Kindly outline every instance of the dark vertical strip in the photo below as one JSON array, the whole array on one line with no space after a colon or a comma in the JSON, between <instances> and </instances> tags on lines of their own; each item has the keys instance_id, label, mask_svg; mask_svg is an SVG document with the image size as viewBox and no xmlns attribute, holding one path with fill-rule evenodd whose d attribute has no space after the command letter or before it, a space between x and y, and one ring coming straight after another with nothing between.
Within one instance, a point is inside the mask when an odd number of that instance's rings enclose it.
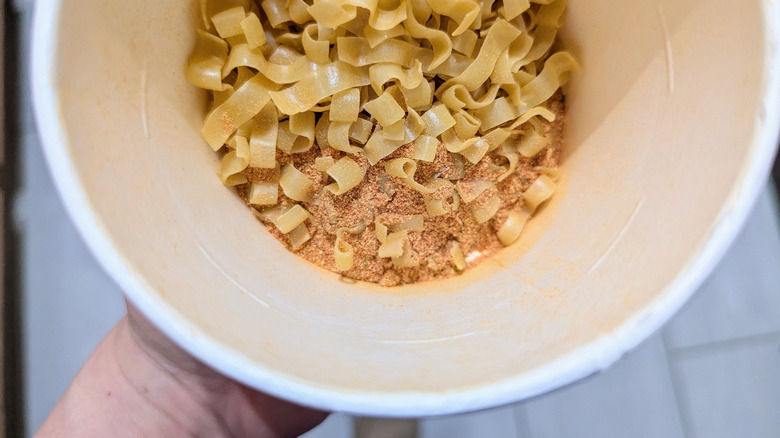
<instances>
[{"instance_id":1,"label":"dark vertical strip","mask_svg":"<svg viewBox=\"0 0 780 438\"><path fill-rule=\"evenodd\" d=\"M5 262L6 257L5 250L5 232L8 219L6 212L7 208L6 201L6 182L4 176L6 172L6 165L5 156L7 147L4 137L0 145L0 231L0 270L3 279L0 285L0 314L5 307L6 293L5 275L6 277ZM5 67L4 60L5 47L3 47L5 24L5 6L0 7L0 101L4 102L5 98L2 85ZM6 437L6 401L4 397L0 402L0 437ZM5 354L0 362L0 386L3 396L5 393L5 370L6 366ZM5 343L5 336L6 328L0 324L0 350ZM0 114L0 136L4 136L5 128L2 124L4 114Z\"/></svg>"},{"instance_id":2,"label":"dark vertical strip","mask_svg":"<svg viewBox=\"0 0 780 438\"><path fill-rule=\"evenodd\" d=\"M18 112L20 93L20 66L22 64L19 51L20 31L20 15L15 11L12 0L5 0L2 4L4 18L3 47L4 51L3 68L3 146L5 150L5 157L0 176L5 194L3 213L3 232L4 236L3 257L4 261L3 286L5 293L4 306L2 310L3 336L3 396L6 413L5 437L24 437L23 358L22 354L21 293L20 281L21 273L20 259L19 230L15 227L12 212L15 196L19 189L20 123Z\"/></svg>"},{"instance_id":3,"label":"dark vertical strip","mask_svg":"<svg viewBox=\"0 0 780 438\"><path fill-rule=\"evenodd\" d=\"M773 180L778 193L779 195L780 193L780 155L779 153L775 160L773 169L772 174Z\"/></svg>"}]
</instances>

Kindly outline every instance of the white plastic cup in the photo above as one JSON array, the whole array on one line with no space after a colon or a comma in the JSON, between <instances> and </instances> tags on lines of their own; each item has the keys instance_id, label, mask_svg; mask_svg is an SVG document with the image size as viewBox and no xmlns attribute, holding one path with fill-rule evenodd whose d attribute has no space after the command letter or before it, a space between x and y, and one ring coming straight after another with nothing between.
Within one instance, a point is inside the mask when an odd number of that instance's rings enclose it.
<instances>
[{"instance_id":1,"label":"white plastic cup","mask_svg":"<svg viewBox=\"0 0 780 438\"><path fill-rule=\"evenodd\" d=\"M36 7L32 74L35 111L49 164L69 213L98 259L136 305L180 345L222 372L260 390L316 408L377 416L418 416L457 413L491 407L538 395L605 368L656 330L691 296L732 241L764 184L774 156L778 133L780 94L780 3L752 0L636 0L628 2L581 0L570 2L564 43L581 60L584 70L574 77L567 95L567 151L563 167L563 189L530 225L520 243L458 278L388 289L347 281L307 263L282 247L217 178L218 159L199 136L207 96L187 83L183 72L199 21L197 2L164 0L106 1L90 0L38 0Z\"/></svg>"}]
</instances>

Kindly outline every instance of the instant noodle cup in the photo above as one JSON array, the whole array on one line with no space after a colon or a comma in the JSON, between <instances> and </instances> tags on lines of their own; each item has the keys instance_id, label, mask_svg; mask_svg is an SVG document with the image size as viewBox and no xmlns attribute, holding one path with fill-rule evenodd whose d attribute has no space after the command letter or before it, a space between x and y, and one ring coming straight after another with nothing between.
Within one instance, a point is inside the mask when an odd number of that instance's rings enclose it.
<instances>
[{"instance_id":1,"label":"instant noodle cup","mask_svg":"<svg viewBox=\"0 0 780 438\"><path fill-rule=\"evenodd\" d=\"M729 246L763 186L774 156L780 118L780 3L763 1L689 0L616 2L583 0L570 3L563 43L583 65L566 89L566 147L557 194L529 224L519 242L456 278L392 288L347 281L304 261L278 243L217 176L219 160L200 135L208 97L187 82L184 71L200 21L198 1L151 1L41 0L36 3L32 75L35 110L49 165L68 211L97 258L135 304L177 343L221 372L262 391L317 408L380 416L424 416L477 410L532 397L604 369L659 328L687 300Z\"/></svg>"}]
</instances>

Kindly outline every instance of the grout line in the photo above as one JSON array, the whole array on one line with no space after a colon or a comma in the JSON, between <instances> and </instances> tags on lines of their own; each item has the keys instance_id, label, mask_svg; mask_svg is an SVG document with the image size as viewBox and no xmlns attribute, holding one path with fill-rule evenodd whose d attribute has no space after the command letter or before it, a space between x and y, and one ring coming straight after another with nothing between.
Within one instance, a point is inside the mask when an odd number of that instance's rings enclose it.
<instances>
[{"instance_id":1,"label":"grout line","mask_svg":"<svg viewBox=\"0 0 780 438\"><path fill-rule=\"evenodd\" d=\"M719 350L743 347L775 340L780 340L780 330L759 334L717 341L685 347L668 347L669 354L676 358L682 356L696 354L704 354Z\"/></svg>"},{"instance_id":2,"label":"grout line","mask_svg":"<svg viewBox=\"0 0 780 438\"><path fill-rule=\"evenodd\" d=\"M697 436L695 429L692 423L688 406L683 397L684 387L684 379L677 370L674 363L675 357L671 354L671 350L669 346L669 342L665 331L662 331L660 336L664 349L664 353L665 360L671 381L672 391L677 409L678 417L685 438L696 438Z\"/></svg>"},{"instance_id":3,"label":"grout line","mask_svg":"<svg viewBox=\"0 0 780 438\"><path fill-rule=\"evenodd\" d=\"M515 428L518 438L531 438L533 435L530 428L529 421L529 417L524 403L517 403L512 408L515 425Z\"/></svg>"},{"instance_id":4,"label":"grout line","mask_svg":"<svg viewBox=\"0 0 780 438\"><path fill-rule=\"evenodd\" d=\"M773 208L772 222L777 226L780 213L780 198L778 195L780 180L780 155L775 162L773 173L774 176L773 183L768 183L766 190L769 194L770 198L770 202ZM780 232L780 227L775 230Z\"/></svg>"},{"instance_id":5,"label":"grout line","mask_svg":"<svg viewBox=\"0 0 780 438\"><path fill-rule=\"evenodd\" d=\"M771 175L774 183L774 187L779 190L780 190L780 155L777 156L775 160L773 168Z\"/></svg>"}]
</instances>

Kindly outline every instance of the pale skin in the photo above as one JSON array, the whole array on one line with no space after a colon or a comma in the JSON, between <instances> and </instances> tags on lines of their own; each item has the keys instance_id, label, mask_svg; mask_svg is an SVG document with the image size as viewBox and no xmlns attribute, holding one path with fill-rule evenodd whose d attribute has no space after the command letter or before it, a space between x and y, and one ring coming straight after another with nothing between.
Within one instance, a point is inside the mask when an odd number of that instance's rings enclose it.
<instances>
[{"instance_id":1,"label":"pale skin","mask_svg":"<svg viewBox=\"0 0 780 438\"><path fill-rule=\"evenodd\" d=\"M295 437L311 429L324 420L327 414L292 404L253 390L220 374L194 358L169 340L129 304L127 314L102 341L87 361L36 435L41 438L58 437L252 437L262 438Z\"/></svg>"}]
</instances>

